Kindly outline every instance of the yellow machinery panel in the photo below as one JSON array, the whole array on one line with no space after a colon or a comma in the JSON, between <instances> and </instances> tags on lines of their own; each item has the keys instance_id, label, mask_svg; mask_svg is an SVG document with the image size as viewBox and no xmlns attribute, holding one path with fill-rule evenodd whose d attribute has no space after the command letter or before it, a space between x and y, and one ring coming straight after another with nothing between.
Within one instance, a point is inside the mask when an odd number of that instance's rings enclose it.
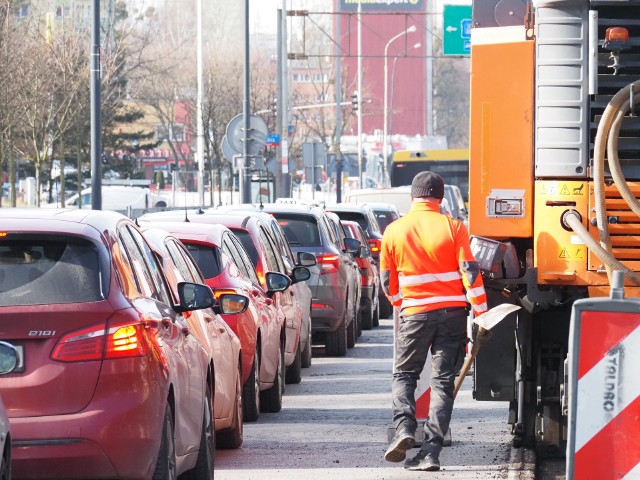
<instances>
[{"instance_id":1,"label":"yellow machinery panel","mask_svg":"<svg viewBox=\"0 0 640 480\"><path fill-rule=\"evenodd\" d=\"M588 220L588 208L589 186L588 181L546 181L536 181L535 186L534 264L538 269L538 283L546 284L588 285L590 280L587 276L587 264L588 254L587 247L577 234L563 227L562 217L567 211L574 210L580 214L586 227Z\"/></svg>"},{"instance_id":2,"label":"yellow machinery panel","mask_svg":"<svg viewBox=\"0 0 640 480\"><path fill-rule=\"evenodd\" d=\"M533 151L534 41L524 39L524 29L520 27L473 28L471 53L470 122L470 161L469 232L474 235L496 238L530 238L533 234L533 208L532 197L533 175Z\"/></svg>"}]
</instances>

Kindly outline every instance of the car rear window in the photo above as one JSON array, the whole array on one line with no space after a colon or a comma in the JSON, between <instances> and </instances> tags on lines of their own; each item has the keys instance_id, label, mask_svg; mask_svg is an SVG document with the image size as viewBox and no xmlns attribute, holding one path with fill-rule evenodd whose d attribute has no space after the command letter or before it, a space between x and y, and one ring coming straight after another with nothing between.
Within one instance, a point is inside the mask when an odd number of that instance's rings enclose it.
<instances>
[{"instance_id":1,"label":"car rear window","mask_svg":"<svg viewBox=\"0 0 640 480\"><path fill-rule=\"evenodd\" d=\"M231 229L234 234L238 237L249 256L255 268L258 263L258 252L252 239L249 233L245 230L235 229Z\"/></svg>"},{"instance_id":2,"label":"car rear window","mask_svg":"<svg viewBox=\"0 0 640 480\"><path fill-rule=\"evenodd\" d=\"M382 234L388 225L397 219L397 215L395 213L387 211L374 211L376 219L380 227Z\"/></svg>"},{"instance_id":3,"label":"car rear window","mask_svg":"<svg viewBox=\"0 0 640 480\"><path fill-rule=\"evenodd\" d=\"M300 246L307 247L317 247L321 246L320 236L318 226L315 217L309 216L291 216L279 214L276 217L290 245L294 247Z\"/></svg>"},{"instance_id":4,"label":"car rear window","mask_svg":"<svg viewBox=\"0 0 640 480\"><path fill-rule=\"evenodd\" d=\"M78 303L99 301L104 298L101 289L101 271L97 246L90 241L75 237L50 236L40 234L36 235L6 235L0 239L0 305L5 306ZM110 278L106 274L105 283Z\"/></svg>"},{"instance_id":5,"label":"car rear window","mask_svg":"<svg viewBox=\"0 0 640 480\"><path fill-rule=\"evenodd\" d=\"M219 253L216 248L203 245L186 243L183 242L203 274L204 278L209 279L214 278L220 274L221 272Z\"/></svg>"},{"instance_id":6,"label":"car rear window","mask_svg":"<svg viewBox=\"0 0 640 480\"><path fill-rule=\"evenodd\" d=\"M338 217L342 220L355 221L361 226L364 231L367 231L367 221L365 215L361 213L353 212L348 212L341 211L337 212L332 212L338 215Z\"/></svg>"}]
</instances>

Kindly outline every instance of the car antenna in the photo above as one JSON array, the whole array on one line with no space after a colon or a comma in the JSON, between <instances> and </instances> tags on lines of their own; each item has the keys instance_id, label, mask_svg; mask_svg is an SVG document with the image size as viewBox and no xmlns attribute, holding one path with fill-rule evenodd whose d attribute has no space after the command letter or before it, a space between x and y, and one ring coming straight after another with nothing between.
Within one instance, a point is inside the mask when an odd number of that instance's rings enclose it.
<instances>
[{"instance_id":1,"label":"car antenna","mask_svg":"<svg viewBox=\"0 0 640 480\"><path fill-rule=\"evenodd\" d=\"M260 200L259 208L261 212L262 211L264 210L264 206L262 201L262 197Z\"/></svg>"},{"instance_id":2,"label":"car antenna","mask_svg":"<svg viewBox=\"0 0 640 480\"><path fill-rule=\"evenodd\" d=\"M188 217L188 212L186 202L185 205L185 220L183 221L187 222L191 222L190 221Z\"/></svg>"}]
</instances>

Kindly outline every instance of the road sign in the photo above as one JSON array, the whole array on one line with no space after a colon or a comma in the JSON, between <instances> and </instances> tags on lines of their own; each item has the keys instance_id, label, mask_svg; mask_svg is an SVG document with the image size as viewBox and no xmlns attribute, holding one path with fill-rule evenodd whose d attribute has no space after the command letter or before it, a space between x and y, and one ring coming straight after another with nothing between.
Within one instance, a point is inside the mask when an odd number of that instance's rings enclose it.
<instances>
[{"instance_id":1,"label":"road sign","mask_svg":"<svg viewBox=\"0 0 640 480\"><path fill-rule=\"evenodd\" d=\"M470 40L472 24L472 9L471 5L444 5L443 16L443 55L456 55L458 56L470 54Z\"/></svg>"},{"instance_id":2,"label":"road sign","mask_svg":"<svg viewBox=\"0 0 640 480\"><path fill-rule=\"evenodd\" d=\"M276 146L280 144L280 135L276 134L268 134L267 137L266 142L266 146Z\"/></svg>"},{"instance_id":3,"label":"road sign","mask_svg":"<svg viewBox=\"0 0 640 480\"><path fill-rule=\"evenodd\" d=\"M249 116L249 131L245 134L248 141L247 152L248 155L257 155L265 145L268 131L265 121L260 117L251 113ZM243 114L239 114L231 120L227 126L226 133L227 140L230 146L237 152L243 152L243 143L245 139L244 120Z\"/></svg>"}]
</instances>

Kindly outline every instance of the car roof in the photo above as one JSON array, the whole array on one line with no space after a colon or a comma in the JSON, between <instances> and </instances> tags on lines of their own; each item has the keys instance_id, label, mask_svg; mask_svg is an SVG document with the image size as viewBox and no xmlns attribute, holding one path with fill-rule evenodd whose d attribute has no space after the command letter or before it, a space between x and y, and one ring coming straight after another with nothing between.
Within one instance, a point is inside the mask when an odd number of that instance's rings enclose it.
<instances>
[{"instance_id":1,"label":"car roof","mask_svg":"<svg viewBox=\"0 0 640 480\"><path fill-rule=\"evenodd\" d=\"M326 208L327 211L345 212L357 212L366 213L372 210L368 203L362 203L358 204L352 203L341 203L339 204L327 205Z\"/></svg>"},{"instance_id":2,"label":"car roof","mask_svg":"<svg viewBox=\"0 0 640 480\"><path fill-rule=\"evenodd\" d=\"M139 224L142 229L156 228L165 230L181 240L220 245L223 234L229 230L225 225L219 224L211 224L191 222L155 221L140 221Z\"/></svg>"}]
</instances>

